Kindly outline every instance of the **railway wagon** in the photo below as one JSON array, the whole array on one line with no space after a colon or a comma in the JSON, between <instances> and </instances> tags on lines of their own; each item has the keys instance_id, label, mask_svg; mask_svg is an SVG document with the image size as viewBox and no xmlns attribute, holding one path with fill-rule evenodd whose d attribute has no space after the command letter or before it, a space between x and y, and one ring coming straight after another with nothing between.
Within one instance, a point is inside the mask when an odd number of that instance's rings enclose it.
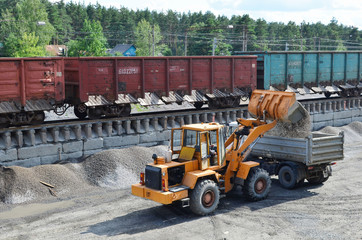
<instances>
[{"instance_id":1,"label":"railway wagon","mask_svg":"<svg viewBox=\"0 0 362 240\"><path fill-rule=\"evenodd\" d=\"M62 105L65 97L64 86L64 76L63 72L64 66L63 58L0 58L0 126L5 127L9 125L20 125L41 123L45 120L44 111L54 110L57 105Z\"/></svg>"},{"instance_id":2,"label":"railway wagon","mask_svg":"<svg viewBox=\"0 0 362 240\"><path fill-rule=\"evenodd\" d=\"M193 104L197 109L201 108L204 103L208 103L209 107L214 108L239 106L241 98L245 100L256 87L256 56L236 56L218 57L203 56L199 57L119 57L65 58L65 74L66 102L74 106L74 112L78 118L98 118L102 116L128 116L131 110L130 104L139 103L146 106L168 103L180 103L187 101Z\"/></svg>"},{"instance_id":3,"label":"railway wagon","mask_svg":"<svg viewBox=\"0 0 362 240\"><path fill-rule=\"evenodd\" d=\"M354 96L359 96L362 88L361 80L362 76L362 52L358 51L334 52L287 52L246 52L241 55L258 55L257 76L257 89L287 90L302 94L317 93L323 93L327 97L335 93L343 97Z\"/></svg>"}]
</instances>

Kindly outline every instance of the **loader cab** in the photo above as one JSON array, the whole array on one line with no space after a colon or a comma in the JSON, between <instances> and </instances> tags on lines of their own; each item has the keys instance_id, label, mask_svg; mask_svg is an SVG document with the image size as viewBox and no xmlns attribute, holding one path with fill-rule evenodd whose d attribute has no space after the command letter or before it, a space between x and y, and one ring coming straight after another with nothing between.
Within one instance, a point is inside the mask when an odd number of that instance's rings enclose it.
<instances>
[{"instance_id":1,"label":"loader cab","mask_svg":"<svg viewBox=\"0 0 362 240\"><path fill-rule=\"evenodd\" d=\"M172 132L171 144L172 156L172 160L180 162L187 161L197 160L199 164L199 169L203 170L215 166L219 167L224 164L225 158L225 148L224 143L225 141L224 126L220 125L217 123L202 123L200 124L195 124L185 125L180 128L173 129Z\"/></svg>"}]
</instances>

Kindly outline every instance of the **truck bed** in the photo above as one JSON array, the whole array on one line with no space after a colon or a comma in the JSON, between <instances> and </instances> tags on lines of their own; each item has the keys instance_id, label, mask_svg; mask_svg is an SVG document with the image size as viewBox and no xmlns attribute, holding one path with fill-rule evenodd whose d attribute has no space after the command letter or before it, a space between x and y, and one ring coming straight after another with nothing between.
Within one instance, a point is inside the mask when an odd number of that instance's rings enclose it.
<instances>
[{"instance_id":1,"label":"truck bed","mask_svg":"<svg viewBox=\"0 0 362 240\"><path fill-rule=\"evenodd\" d=\"M259 139L253 148L251 154L256 157L262 157L280 160L284 160L298 162L306 164L307 166L327 163L336 161L343 160L343 153L344 133L340 131L339 135L335 135L320 133L313 133L306 138L290 138L274 136L265 136Z\"/></svg>"}]
</instances>

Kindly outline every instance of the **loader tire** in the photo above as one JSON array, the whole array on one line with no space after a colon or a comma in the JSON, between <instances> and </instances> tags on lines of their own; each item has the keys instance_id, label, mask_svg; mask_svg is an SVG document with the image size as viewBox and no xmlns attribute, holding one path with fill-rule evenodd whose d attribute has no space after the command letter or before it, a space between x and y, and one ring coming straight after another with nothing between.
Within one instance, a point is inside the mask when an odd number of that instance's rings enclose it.
<instances>
[{"instance_id":1,"label":"loader tire","mask_svg":"<svg viewBox=\"0 0 362 240\"><path fill-rule=\"evenodd\" d=\"M283 166L279 171L278 176L279 182L282 186L283 187L287 189L292 189L296 187L297 185L297 175L293 168L289 166Z\"/></svg>"},{"instance_id":2,"label":"loader tire","mask_svg":"<svg viewBox=\"0 0 362 240\"><path fill-rule=\"evenodd\" d=\"M250 171L248 176L244 184L243 188L243 192L248 200L251 201L257 201L265 199L268 195L271 187L271 180L269 175L268 172L263 169L259 168L252 168Z\"/></svg>"},{"instance_id":3,"label":"loader tire","mask_svg":"<svg viewBox=\"0 0 362 240\"><path fill-rule=\"evenodd\" d=\"M194 189L192 190L190 198L190 210L194 213L198 215L206 215L212 213L217 207L219 202L220 196L219 190L215 182L211 180L207 179L206 180L202 180L198 182Z\"/></svg>"}]
</instances>

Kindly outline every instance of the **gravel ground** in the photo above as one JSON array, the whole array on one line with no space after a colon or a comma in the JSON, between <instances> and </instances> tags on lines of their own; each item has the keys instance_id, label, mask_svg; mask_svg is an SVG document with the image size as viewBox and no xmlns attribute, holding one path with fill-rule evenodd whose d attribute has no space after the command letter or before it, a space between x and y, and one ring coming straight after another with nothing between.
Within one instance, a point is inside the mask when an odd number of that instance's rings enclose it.
<instances>
[{"instance_id":1,"label":"gravel ground","mask_svg":"<svg viewBox=\"0 0 362 240\"><path fill-rule=\"evenodd\" d=\"M94 155L80 163L72 163L40 166L31 168L10 167L0 169L0 239L100 239L104 238L121 239L238 239L242 237L246 239L362 239L362 180L361 176L362 162L362 123L356 122L340 128L327 127L320 132L337 133L341 130L345 130L345 159L333 167L333 176L324 184L315 186L305 183L294 191L281 188L276 178L273 178L271 193L266 200L251 203L247 201L239 190L231 193L221 200L218 208L213 215L202 217L196 216L187 210L175 207L163 206L157 203L132 196L130 192L130 184L138 181L138 173L151 158L153 153L161 154L167 148L163 146L151 148L136 147L127 149L109 150ZM38 181L43 181L53 185L56 196L51 194L49 187L43 185Z\"/></svg>"}]
</instances>

